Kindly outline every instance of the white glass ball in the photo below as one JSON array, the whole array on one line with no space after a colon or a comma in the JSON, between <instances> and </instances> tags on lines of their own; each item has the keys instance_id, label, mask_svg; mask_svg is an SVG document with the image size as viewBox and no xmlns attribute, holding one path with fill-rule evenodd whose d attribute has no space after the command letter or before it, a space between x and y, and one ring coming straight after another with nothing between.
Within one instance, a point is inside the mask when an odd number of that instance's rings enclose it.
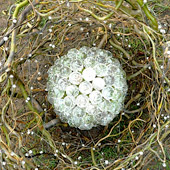
<instances>
[{"instance_id":1,"label":"white glass ball","mask_svg":"<svg viewBox=\"0 0 170 170\"><path fill-rule=\"evenodd\" d=\"M88 130L99 125L103 126L107 125L118 115L122 108L127 91L126 75L117 59L113 58L111 52L101 49L94 47L90 48L84 46L78 50L74 48L74 49L69 50L67 54L63 56L56 60L54 64L48 71L48 83L47 81L48 99L51 104L52 104L57 115L60 117L61 121L68 123L71 127L75 127L84 130Z\"/></svg>"}]
</instances>

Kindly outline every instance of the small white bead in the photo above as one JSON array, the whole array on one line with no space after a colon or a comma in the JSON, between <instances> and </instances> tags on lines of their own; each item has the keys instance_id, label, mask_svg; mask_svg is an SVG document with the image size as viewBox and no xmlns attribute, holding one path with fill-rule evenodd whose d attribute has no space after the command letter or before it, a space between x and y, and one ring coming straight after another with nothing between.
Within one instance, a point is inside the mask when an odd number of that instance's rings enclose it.
<instances>
[{"instance_id":1,"label":"small white bead","mask_svg":"<svg viewBox=\"0 0 170 170\"><path fill-rule=\"evenodd\" d=\"M32 150L29 150L29 154L32 154L33 153Z\"/></svg>"},{"instance_id":2,"label":"small white bead","mask_svg":"<svg viewBox=\"0 0 170 170\"><path fill-rule=\"evenodd\" d=\"M169 126L170 125L166 125L165 128L168 128Z\"/></svg>"},{"instance_id":3,"label":"small white bead","mask_svg":"<svg viewBox=\"0 0 170 170\"><path fill-rule=\"evenodd\" d=\"M83 31L85 29L82 27L81 26L80 31Z\"/></svg>"},{"instance_id":4,"label":"small white bead","mask_svg":"<svg viewBox=\"0 0 170 170\"><path fill-rule=\"evenodd\" d=\"M27 153L24 155L27 157L30 155Z\"/></svg>"},{"instance_id":5,"label":"small white bead","mask_svg":"<svg viewBox=\"0 0 170 170\"><path fill-rule=\"evenodd\" d=\"M14 24L17 23L17 19L13 19L13 22Z\"/></svg>"},{"instance_id":6,"label":"small white bead","mask_svg":"<svg viewBox=\"0 0 170 170\"><path fill-rule=\"evenodd\" d=\"M118 36L120 36L119 32L117 35Z\"/></svg>"},{"instance_id":7,"label":"small white bead","mask_svg":"<svg viewBox=\"0 0 170 170\"><path fill-rule=\"evenodd\" d=\"M163 69L164 67L162 64L160 68Z\"/></svg>"},{"instance_id":8,"label":"small white bead","mask_svg":"<svg viewBox=\"0 0 170 170\"><path fill-rule=\"evenodd\" d=\"M11 75L8 77L12 79L13 78L15 77L11 74Z\"/></svg>"},{"instance_id":9,"label":"small white bead","mask_svg":"<svg viewBox=\"0 0 170 170\"><path fill-rule=\"evenodd\" d=\"M79 155L78 160L81 160L83 158L80 156Z\"/></svg>"},{"instance_id":10,"label":"small white bead","mask_svg":"<svg viewBox=\"0 0 170 170\"><path fill-rule=\"evenodd\" d=\"M147 2L147 0L143 0L143 3L146 4Z\"/></svg>"},{"instance_id":11,"label":"small white bead","mask_svg":"<svg viewBox=\"0 0 170 170\"><path fill-rule=\"evenodd\" d=\"M170 55L170 51L167 51L167 54Z\"/></svg>"},{"instance_id":12,"label":"small white bead","mask_svg":"<svg viewBox=\"0 0 170 170\"><path fill-rule=\"evenodd\" d=\"M156 126L157 125L153 124L153 128L156 128Z\"/></svg>"},{"instance_id":13,"label":"small white bead","mask_svg":"<svg viewBox=\"0 0 170 170\"><path fill-rule=\"evenodd\" d=\"M2 162L2 165L5 166L6 164L6 162Z\"/></svg>"},{"instance_id":14,"label":"small white bead","mask_svg":"<svg viewBox=\"0 0 170 170\"><path fill-rule=\"evenodd\" d=\"M120 141L122 140L118 139L118 143L122 142Z\"/></svg>"},{"instance_id":15,"label":"small white bead","mask_svg":"<svg viewBox=\"0 0 170 170\"><path fill-rule=\"evenodd\" d=\"M49 29L50 34L52 31L52 29Z\"/></svg>"},{"instance_id":16,"label":"small white bead","mask_svg":"<svg viewBox=\"0 0 170 170\"><path fill-rule=\"evenodd\" d=\"M20 60L21 61L24 59L21 57Z\"/></svg>"},{"instance_id":17,"label":"small white bead","mask_svg":"<svg viewBox=\"0 0 170 170\"><path fill-rule=\"evenodd\" d=\"M14 156L16 154L13 152L11 152L11 156Z\"/></svg>"},{"instance_id":18,"label":"small white bead","mask_svg":"<svg viewBox=\"0 0 170 170\"><path fill-rule=\"evenodd\" d=\"M99 143L98 146L101 146L101 143Z\"/></svg>"},{"instance_id":19,"label":"small white bead","mask_svg":"<svg viewBox=\"0 0 170 170\"><path fill-rule=\"evenodd\" d=\"M40 154L43 154L43 151L40 151Z\"/></svg>"},{"instance_id":20,"label":"small white bead","mask_svg":"<svg viewBox=\"0 0 170 170\"><path fill-rule=\"evenodd\" d=\"M55 48L55 45L52 45L52 48Z\"/></svg>"},{"instance_id":21,"label":"small white bead","mask_svg":"<svg viewBox=\"0 0 170 170\"><path fill-rule=\"evenodd\" d=\"M135 104L138 106L140 106L140 103Z\"/></svg>"},{"instance_id":22,"label":"small white bead","mask_svg":"<svg viewBox=\"0 0 170 170\"><path fill-rule=\"evenodd\" d=\"M57 148L55 152L58 153L59 151Z\"/></svg>"},{"instance_id":23,"label":"small white bead","mask_svg":"<svg viewBox=\"0 0 170 170\"><path fill-rule=\"evenodd\" d=\"M32 131L31 134L32 135L35 133Z\"/></svg>"},{"instance_id":24,"label":"small white bead","mask_svg":"<svg viewBox=\"0 0 170 170\"><path fill-rule=\"evenodd\" d=\"M161 29L163 27L160 25L158 25L158 29Z\"/></svg>"},{"instance_id":25,"label":"small white bead","mask_svg":"<svg viewBox=\"0 0 170 170\"><path fill-rule=\"evenodd\" d=\"M82 21L82 18L79 18L80 21Z\"/></svg>"},{"instance_id":26,"label":"small white bead","mask_svg":"<svg viewBox=\"0 0 170 170\"><path fill-rule=\"evenodd\" d=\"M22 161L21 164L24 165L25 163L25 161Z\"/></svg>"},{"instance_id":27,"label":"small white bead","mask_svg":"<svg viewBox=\"0 0 170 170\"><path fill-rule=\"evenodd\" d=\"M164 34L167 32L163 29L160 29L160 31L163 35Z\"/></svg>"},{"instance_id":28,"label":"small white bead","mask_svg":"<svg viewBox=\"0 0 170 170\"><path fill-rule=\"evenodd\" d=\"M13 83L12 88L16 88L16 85L14 84Z\"/></svg>"},{"instance_id":29,"label":"small white bead","mask_svg":"<svg viewBox=\"0 0 170 170\"><path fill-rule=\"evenodd\" d=\"M137 156L134 158L137 160L140 158Z\"/></svg>"},{"instance_id":30,"label":"small white bead","mask_svg":"<svg viewBox=\"0 0 170 170\"><path fill-rule=\"evenodd\" d=\"M50 16L47 18L50 20L53 18Z\"/></svg>"},{"instance_id":31,"label":"small white bead","mask_svg":"<svg viewBox=\"0 0 170 170\"><path fill-rule=\"evenodd\" d=\"M93 149L94 150L95 150L94 146Z\"/></svg>"},{"instance_id":32,"label":"small white bead","mask_svg":"<svg viewBox=\"0 0 170 170\"><path fill-rule=\"evenodd\" d=\"M76 161L73 163L76 165L79 163Z\"/></svg>"},{"instance_id":33,"label":"small white bead","mask_svg":"<svg viewBox=\"0 0 170 170\"><path fill-rule=\"evenodd\" d=\"M33 87L31 85L30 89L33 90Z\"/></svg>"},{"instance_id":34,"label":"small white bead","mask_svg":"<svg viewBox=\"0 0 170 170\"><path fill-rule=\"evenodd\" d=\"M89 20L88 16L86 19L85 17L85 21L89 21Z\"/></svg>"},{"instance_id":35,"label":"small white bead","mask_svg":"<svg viewBox=\"0 0 170 170\"><path fill-rule=\"evenodd\" d=\"M31 132L29 129L27 132L28 136Z\"/></svg>"},{"instance_id":36,"label":"small white bead","mask_svg":"<svg viewBox=\"0 0 170 170\"><path fill-rule=\"evenodd\" d=\"M141 155L143 155L143 152L141 151L138 153Z\"/></svg>"},{"instance_id":37,"label":"small white bead","mask_svg":"<svg viewBox=\"0 0 170 170\"><path fill-rule=\"evenodd\" d=\"M8 40L8 37L4 37L3 40L6 41Z\"/></svg>"},{"instance_id":38,"label":"small white bead","mask_svg":"<svg viewBox=\"0 0 170 170\"><path fill-rule=\"evenodd\" d=\"M163 163L162 166L165 167L166 167L166 163Z\"/></svg>"},{"instance_id":39,"label":"small white bead","mask_svg":"<svg viewBox=\"0 0 170 170\"><path fill-rule=\"evenodd\" d=\"M69 28L72 24L70 23L68 23Z\"/></svg>"},{"instance_id":40,"label":"small white bead","mask_svg":"<svg viewBox=\"0 0 170 170\"><path fill-rule=\"evenodd\" d=\"M32 55L33 54L28 54L28 57L31 57Z\"/></svg>"},{"instance_id":41,"label":"small white bead","mask_svg":"<svg viewBox=\"0 0 170 170\"><path fill-rule=\"evenodd\" d=\"M35 170L38 170L38 168L35 168Z\"/></svg>"},{"instance_id":42,"label":"small white bead","mask_svg":"<svg viewBox=\"0 0 170 170\"><path fill-rule=\"evenodd\" d=\"M130 48L131 46L129 43L128 47Z\"/></svg>"},{"instance_id":43,"label":"small white bead","mask_svg":"<svg viewBox=\"0 0 170 170\"><path fill-rule=\"evenodd\" d=\"M105 164L108 165L109 163L109 161L107 160L105 160Z\"/></svg>"},{"instance_id":44,"label":"small white bead","mask_svg":"<svg viewBox=\"0 0 170 170\"><path fill-rule=\"evenodd\" d=\"M31 97L27 97L26 101L27 99L29 102L30 98Z\"/></svg>"}]
</instances>

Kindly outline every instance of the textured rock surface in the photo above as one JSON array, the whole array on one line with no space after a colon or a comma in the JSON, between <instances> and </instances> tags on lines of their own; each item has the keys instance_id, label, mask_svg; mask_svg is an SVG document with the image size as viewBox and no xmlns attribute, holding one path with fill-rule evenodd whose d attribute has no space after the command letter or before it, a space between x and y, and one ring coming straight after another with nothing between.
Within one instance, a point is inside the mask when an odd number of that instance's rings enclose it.
<instances>
[{"instance_id":1,"label":"textured rock surface","mask_svg":"<svg viewBox=\"0 0 170 170\"><path fill-rule=\"evenodd\" d=\"M47 85L48 95L48 100L54 107L56 114L60 116L60 119L64 122L68 123L71 127L76 127L82 130L88 130L98 125L102 125L104 126L108 124L113 120L116 115L118 115L123 106L124 99L126 95L127 91L126 75L117 59L113 58L112 54L108 51L96 48L83 47L78 50L76 49L72 49L68 51L67 55L63 56L59 59L56 60L54 65L49 69L48 74L49 76Z\"/></svg>"}]
</instances>

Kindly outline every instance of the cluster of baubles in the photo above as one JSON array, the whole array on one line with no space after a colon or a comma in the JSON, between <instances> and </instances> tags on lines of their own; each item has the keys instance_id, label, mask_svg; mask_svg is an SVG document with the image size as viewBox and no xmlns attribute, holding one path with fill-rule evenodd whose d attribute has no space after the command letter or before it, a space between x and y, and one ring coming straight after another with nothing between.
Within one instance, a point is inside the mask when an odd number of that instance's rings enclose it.
<instances>
[{"instance_id":1,"label":"cluster of baubles","mask_svg":"<svg viewBox=\"0 0 170 170\"><path fill-rule=\"evenodd\" d=\"M78 50L74 48L74 49L69 50L67 54L56 60L53 66L49 68L48 75L48 84L47 82L48 98L49 102L52 104L56 113L60 118L62 122L68 123L71 127L75 127L84 130L89 130L93 127L95 127L98 125L108 125L120 111L122 108L127 91L126 75L117 59L113 58L111 52L102 49L94 48L96 47L91 48L84 46Z\"/></svg>"}]
</instances>

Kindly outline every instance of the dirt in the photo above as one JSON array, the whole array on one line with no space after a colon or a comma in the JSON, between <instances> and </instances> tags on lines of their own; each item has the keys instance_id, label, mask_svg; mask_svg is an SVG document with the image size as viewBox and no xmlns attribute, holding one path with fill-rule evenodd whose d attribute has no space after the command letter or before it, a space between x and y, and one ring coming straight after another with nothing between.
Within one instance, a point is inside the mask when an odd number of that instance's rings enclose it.
<instances>
[{"instance_id":1,"label":"dirt","mask_svg":"<svg viewBox=\"0 0 170 170\"><path fill-rule=\"evenodd\" d=\"M7 21L8 15L7 17L8 11L9 9L12 4L14 4L15 1L13 0L1 0L0 3L0 31L1 31L6 27Z\"/></svg>"}]
</instances>

